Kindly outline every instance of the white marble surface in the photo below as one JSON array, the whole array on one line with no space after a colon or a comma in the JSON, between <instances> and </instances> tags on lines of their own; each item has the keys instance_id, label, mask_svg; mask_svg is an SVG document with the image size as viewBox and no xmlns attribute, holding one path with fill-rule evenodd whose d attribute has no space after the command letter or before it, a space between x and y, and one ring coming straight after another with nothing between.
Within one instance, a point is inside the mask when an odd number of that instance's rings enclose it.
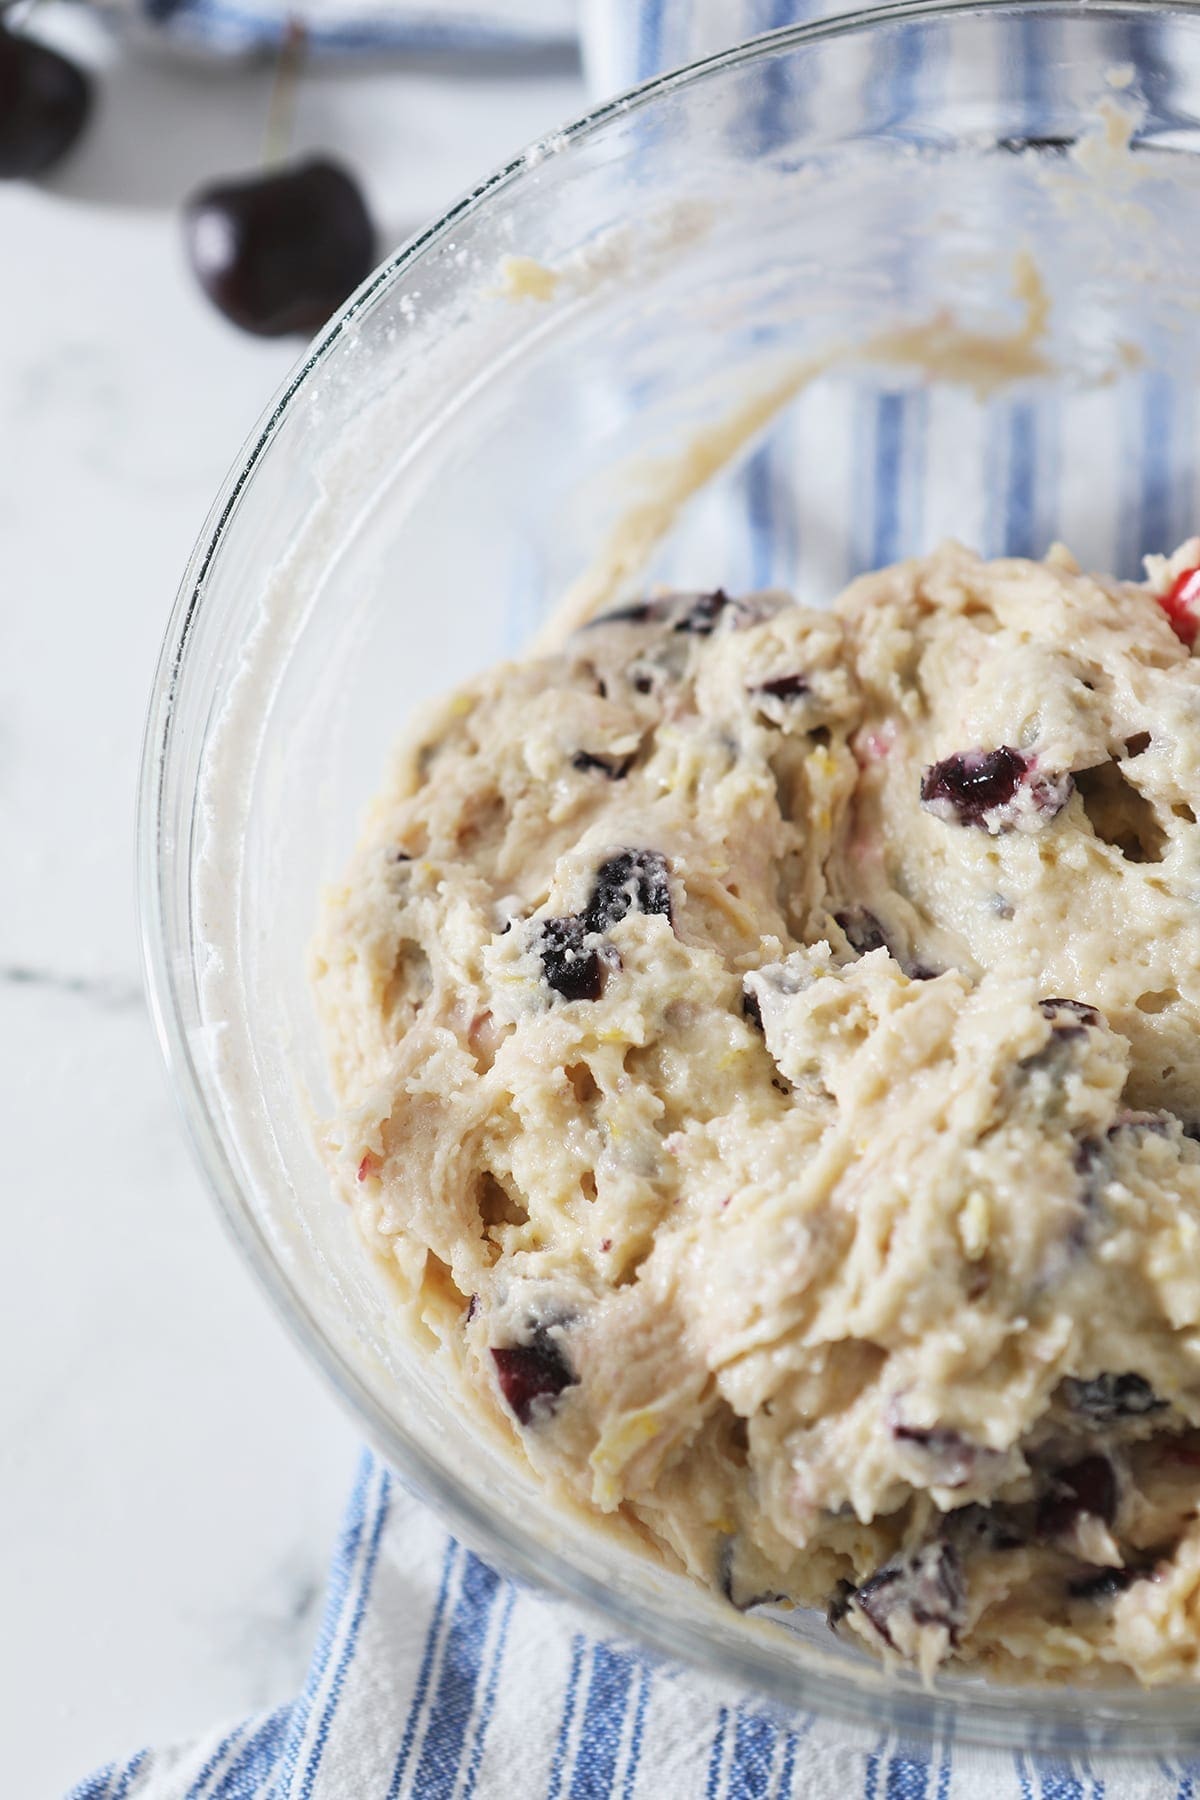
<instances>
[{"instance_id":1,"label":"white marble surface","mask_svg":"<svg viewBox=\"0 0 1200 1800\"><path fill-rule=\"evenodd\" d=\"M140 996L133 877L134 789L143 718L158 643L185 559L227 465L297 349L238 337L195 292L182 261L175 207L195 181L255 164L268 84L263 72L214 73L125 54L89 35L85 51L104 67L101 108L88 141L49 185L0 187L4 279L0 308L0 649L0 1119L7 1225L0 1337L0 1593L2 1600L0 1793L42 1800L114 1753L178 1736L295 1692L314 1632L328 1548L356 1455L354 1431L275 1321L221 1229L183 1141ZM583 92L571 70L464 80L392 68L357 76L312 74L300 88L296 145L334 147L364 169L385 236L396 239L517 146L579 111ZM46 3L41 30L75 34L81 27Z\"/></svg>"}]
</instances>

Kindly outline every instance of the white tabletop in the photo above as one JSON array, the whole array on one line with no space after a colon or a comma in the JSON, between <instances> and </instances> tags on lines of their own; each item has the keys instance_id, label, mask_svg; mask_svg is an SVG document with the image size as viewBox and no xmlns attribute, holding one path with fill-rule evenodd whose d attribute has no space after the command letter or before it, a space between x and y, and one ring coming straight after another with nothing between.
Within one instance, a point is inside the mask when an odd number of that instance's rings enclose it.
<instances>
[{"instance_id":1,"label":"white tabletop","mask_svg":"<svg viewBox=\"0 0 1200 1800\"><path fill-rule=\"evenodd\" d=\"M0 831L5 871L0 908L0 1118L8 1240L0 1324L0 1575L4 1733L0 1792L27 1800L56 1795L110 1755L181 1736L295 1693L316 1628L327 1553L356 1459L355 1432L273 1317L223 1232L186 1148L140 994L133 875L134 782L152 669L176 585L218 483L298 347L240 337L200 297L183 263L176 207L196 182L256 165L269 77L261 72L210 71L114 48L87 27L86 54L106 65L99 111L87 141L47 186L0 186L0 583ZM512 150L581 110L582 88L569 69L518 79L402 71L309 75L299 93L296 148L330 148L363 170L388 246ZM56 17L47 0L44 30L80 39L81 21Z\"/></svg>"}]
</instances>

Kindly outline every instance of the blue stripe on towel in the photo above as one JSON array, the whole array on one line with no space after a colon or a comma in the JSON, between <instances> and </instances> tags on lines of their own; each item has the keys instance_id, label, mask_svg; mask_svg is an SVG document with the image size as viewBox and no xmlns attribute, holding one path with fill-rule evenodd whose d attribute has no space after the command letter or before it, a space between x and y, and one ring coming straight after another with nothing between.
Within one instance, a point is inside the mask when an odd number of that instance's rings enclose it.
<instances>
[{"instance_id":1,"label":"blue stripe on towel","mask_svg":"<svg viewBox=\"0 0 1200 1800\"><path fill-rule=\"evenodd\" d=\"M632 79L643 81L661 71L664 0L647 0L641 11L637 44L637 67Z\"/></svg>"},{"instance_id":2,"label":"blue stripe on towel","mask_svg":"<svg viewBox=\"0 0 1200 1800\"><path fill-rule=\"evenodd\" d=\"M110 1791L112 1781L117 1771L117 1766L114 1761L95 1771L74 1786L64 1800L105 1800Z\"/></svg>"},{"instance_id":3,"label":"blue stripe on towel","mask_svg":"<svg viewBox=\"0 0 1200 1800\"><path fill-rule=\"evenodd\" d=\"M293 1708L286 1703L257 1721L254 1728L212 1791L211 1800L254 1800L264 1792L269 1778L277 1766L287 1736Z\"/></svg>"},{"instance_id":4,"label":"blue stripe on towel","mask_svg":"<svg viewBox=\"0 0 1200 1800\"><path fill-rule=\"evenodd\" d=\"M880 1764L888 1743L888 1732L879 1737L875 1749L866 1757L864 1771L863 1800L875 1800L878 1793L878 1781Z\"/></svg>"},{"instance_id":5,"label":"blue stripe on towel","mask_svg":"<svg viewBox=\"0 0 1200 1800\"><path fill-rule=\"evenodd\" d=\"M876 1751L867 1756L864 1771L863 1800L876 1800L878 1785L878 1774L880 1758L880 1753Z\"/></svg>"},{"instance_id":6,"label":"blue stripe on towel","mask_svg":"<svg viewBox=\"0 0 1200 1800\"><path fill-rule=\"evenodd\" d=\"M397 1800L416 1738L435 1660L441 1641L449 1587L454 1568L462 1552L455 1540L449 1539L445 1547L438 1593L426 1636L421 1663L410 1706L404 1734L387 1794L387 1800Z\"/></svg>"},{"instance_id":7,"label":"blue stripe on towel","mask_svg":"<svg viewBox=\"0 0 1200 1800\"><path fill-rule=\"evenodd\" d=\"M1041 1800L1084 1800L1083 1783L1062 1762L1043 1758L1033 1758L1041 1783Z\"/></svg>"},{"instance_id":8,"label":"blue stripe on towel","mask_svg":"<svg viewBox=\"0 0 1200 1800\"><path fill-rule=\"evenodd\" d=\"M1040 440L1045 421L1042 407L1027 399L1010 402L1006 407L1004 488L1002 512L989 520L987 554L1035 558L1045 553L1052 530L1047 523L1048 474L1040 466ZM1019 18L1016 27L1017 49L1013 75L1022 131L1033 134L1047 129L1046 96L1047 33L1052 22L1044 18ZM987 452L989 488L995 493L996 466L991 454L991 428Z\"/></svg>"},{"instance_id":9,"label":"blue stripe on towel","mask_svg":"<svg viewBox=\"0 0 1200 1800\"><path fill-rule=\"evenodd\" d=\"M746 584L753 589L764 588L771 582L774 546L773 535L773 483L775 452L772 445L768 444L757 449L746 466L741 483L749 538L749 566Z\"/></svg>"},{"instance_id":10,"label":"blue stripe on towel","mask_svg":"<svg viewBox=\"0 0 1200 1800\"><path fill-rule=\"evenodd\" d=\"M633 1685L634 1663L631 1656L601 1642L594 1650L582 1724L581 1745L569 1793L571 1800L609 1800Z\"/></svg>"},{"instance_id":11,"label":"blue stripe on towel","mask_svg":"<svg viewBox=\"0 0 1200 1800\"><path fill-rule=\"evenodd\" d=\"M791 70L789 59L777 58L761 64L759 75L761 89L747 133L750 147L757 156L768 156L793 134L796 120L792 99ZM799 21L804 9L785 0L765 0L753 22L754 35Z\"/></svg>"},{"instance_id":12,"label":"blue stripe on towel","mask_svg":"<svg viewBox=\"0 0 1200 1800\"><path fill-rule=\"evenodd\" d=\"M1032 135L1046 128L1047 83L1045 78L1048 64L1046 34L1051 21L1043 16L1017 17L1016 22L1018 91L1022 110L1022 130Z\"/></svg>"},{"instance_id":13,"label":"blue stripe on towel","mask_svg":"<svg viewBox=\"0 0 1200 1800\"><path fill-rule=\"evenodd\" d=\"M342 1524L331 1565L327 1598L316 1646L303 1691L292 1712L288 1740L283 1753L279 1782L281 1790L285 1791L297 1767L302 1743L317 1694L322 1684L347 1602L362 1543L364 1516L368 1486L375 1466L371 1451L364 1450L360 1457L354 1485Z\"/></svg>"},{"instance_id":14,"label":"blue stripe on towel","mask_svg":"<svg viewBox=\"0 0 1200 1800\"><path fill-rule=\"evenodd\" d=\"M930 1773L930 1761L918 1753L912 1745L906 1745L902 1751L893 1756L888 1765L885 1790L886 1800L924 1800L927 1793Z\"/></svg>"},{"instance_id":15,"label":"blue stripe on towel","mask_svg":"<svg viewBox=\"0 0 1200 1800\"><path fill-rule=\"evenodd\" d=\"M1006 491L1006 521L1003 555L1033 558L1043 553L1047 545L1036 543L1037 526L1035 522L1036 488L1038 471L1037 442L1038 417L1033 405L1027 402L1015 402L1010 409L1008 439L1008 465Z\"/></svg>"},{"instance_id":16,"label":"blue stripe on towel","mask_svg":"<svg viewBox=\"0 0 1200 1800\"><path fill-rule=\"evenodd\" d=\"M576 1633L572 1640L570 1669L546 1796L546 1800L557 1800L560 1793L569 1739L575 1712L580 1674L586 1641L582 1634Z\"/></svg>"},{"instance_id":17,"label":"blue stripe on towel","mask_svg":"<svg viewBox=\"0 0 1200 1800\"><path fill-rule=\"evenodd\" d=\"M724 579L736 585L758 590L780 581L779 565L783 551L777 528L780 522L777 489L786 466L783 434L777 421L766 443L754 451L736 478L730 509L740 513L741 540L730 545ZM754 160L768 156L784 142L797 123L788 63L779 60L765 62L760 69L761 90L751 113L736 115L729 130L738 154ZM790 22L798 9L784 0L759 0L743 21L747 36ZM790 498L785 511L795 511Z\"/></svg>"},{"instance_id":18,"label":"blue stripe on towel","mask_svg":"<svg viewBox=\"0 0 1200 1800\"><path fill-rule=\"evenodd\" d=\"M705 1800L717 1800L723 1761L729 1714L727 1708L722 1706L719 1710L711 1748L705 1791Z\"/></svg>"},{"instance_id":19,"label":"blue stripe on towel","mask_svg":"<svg viewBox=\"0 0 1200 1800\"><path fill-rule=\"evenodd\" d=\"M630 1748L623 1785L622 1800L632 1800L643 1744L645 1723L652 1680L652 1671L648 1663L642 1660L639 1664L639 1686Z\"/></svg>"},{"instance_id":20,"label":"blue stripe on towel","mask_svg":"<svg viewBox=\"0 0 1200 1800\"><path fill-rule=\"evenodd\" d=\"M779 1739L778 1729L761 1713L740 1709L736 1724L728 1792L731 1800L765 1800L770 1788L771 1774Z\"/></svg>"},{"instance_id":21,"label":"blue stripe on towel","mask_svg":"<svg viewBox=\"0 0 1200 1800\"><path fill-rule=\"evenodd\" d=\"M920 23L889 27L874 58L874 67L866 88L866 109L868 118L876 131L891 127L896 136L907 135L894 129L903 125L911 111L923 62L925 33Z\"/></svg>"},{"instance_id":22,"label":"blue stripe on towel","mask_svg":"<svg viewBox=\"0 0 1200 1800\"><path fill-rule=\"evenodd\" d=\"M878 568L926 547L919 543L928 403L924 391L908 389L878 395L873 408L873 497L870 544L857 544L853 574L865 567ZM932 73L926 64L924 30L918 25L905 25L889 31L873 57L867 87L869 110L898 137L908 136L904 128L917 96L918 84ZM906 244L900 247L898 275L916 247ZM862 466L856 453L855 465Z\"/></svg>"},{"instance_id":23,"label":"blue stripe on towel","mask_svg":"<svg viewBox=\"0 0 1200 1800\"><path fill-rule=\"evenodd\" d=\"M904 453L905 428L908 396L900 394L883 394L876 403L875 433L873 534L870 555L871 567L881 567L894 561L902 554L901 509L901 472Z\"/></svg>"},{"instance_id":24,"label":"blue stripe on towel","mask_svg":"<svg viewBox=\"0 0 1200 1800\"><path fill-rule=\"evenodd\" d=\"M343 1686L354 1655L359 1633L368 1602L381 1539L390 1504L390 1478L380 1466L377 1498L374 1513L367 1531L367 1550L362 1562L349 1621L343 1640L341 1651L298 1793L299 1800L310 1800L320 1764L341 1697Z\"/></svg>"},{"instance_id":25,"label":"blue stripe on towel","mask_svg":"<svg viewBox=\"0 0 1200 1800\"><path fill-rule=\"evenodd\" d=\"M502 1578L472 1553L467 1551L459 1595L446 1638L441 1668L412 1790L414 1800L439 1800L452 1789L480 1675L485 1641Z\"/></svg>"},{"instance_id":26,"label":"blue stripe on towel","mask_svg":"<svg viewBox=\"0 0 1200 1800\"><path fill-rule=\"evenodd\" d=\"M130 1761L124 1769L117 1784L111 1791L109 1800L125 1800L130 1791L131 1784L145 1765L150 1753L148 1749L141 1749Z\"/></svg>"},{"instance_id":27,"label":"blue stripe on towel","mask_svg":"<svg viewBox=\"0 0 1200 1800\"><path fill-rule=\"evenodd\" d=\"M486 1738L494 1710L511 1619L518 1591L513 1583L507 1583L506 1596L476 1728L462 1793L461 1800L471 1800L475 1787L486 1743Z\"/></svg>"},{"instance_id":28,"label":"blue stripe on towel","mask_svg":"<svg viewBox=\"0 0 1200 1800\"><path fill-rule=\"evenodd\" d=\"M789 1800L793 1793L796 1762L799 1745L812 1729L816 1721L816 1715L810 1713L796 1729L788 1733L785 1743L783 1762L778 1787L778 1800Z\"/></svg>"},{"instance_id":29,"label":"blue stripe on towel","mask_svg":"<svg viewBox=\"0 0 1200 1800\"><path fill-rule=\"evenodd\" d=\"M302 6L298 11L305 28L306 51L311 54L402 51L418 55L465 55L518 53L529 50L566 48L577 41L569 30L527 28L478 16L442 21L434 12L410 17L371 11L333 23L305 18ZM228 0L142 0L141 9L146 22L171 38L235 56L280 46L291 19L287 8L235 4Z\"/></svg>"},{"instance_id":30,"label":"blue stripe on towel","mask_svg":"<svg viewBox=\"0 0 1200 1800\"><path fill-rule=\"evenodd\" d=\"M1137 542L1129 547L1125 564L1120 573L1134 579L1141 574L1141 557L1152 551L1169 552L1174 546L1177 517L1173 491L1174 475L1172 448L1174 416L1172 381L1160 372L1148 372L1142 381L1142 418L1139 505L1137 509Z\"/></svg>"},{"instance_id":31,"label":"blue stripe on towel","mask_svg":"<svg viewBox=\"0 0 1200 1800\"><path fill-rule=\"evenodd\" d=\"M186 1800L199 1800L237 1742L244 1737L247 1727L247 1722L243 1722L221 1740L215 1748L187 1791Z\"/></svg>"}]
</instances>

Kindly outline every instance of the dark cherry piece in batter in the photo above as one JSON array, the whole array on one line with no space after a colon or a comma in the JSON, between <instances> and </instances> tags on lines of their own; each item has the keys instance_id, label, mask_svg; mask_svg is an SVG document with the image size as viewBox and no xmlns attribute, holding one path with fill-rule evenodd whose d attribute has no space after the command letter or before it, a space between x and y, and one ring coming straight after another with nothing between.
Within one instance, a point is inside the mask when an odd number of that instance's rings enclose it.
<instances>
[{"instance_id":1,"label":"dark cherry piece in batter","mask_svg":"<svg viewBox=\"0 0 1200 1800\"><path fill-rule=\"evenodd\" d=\"M552 1402L569 1386L577 1385L577 1381L562 1351L544 1326L535 1327L527 1344L492 1349L491 1353L503 1397L520 1424L528 1425L539 1402Z\"/></svg>"}]
</instances>

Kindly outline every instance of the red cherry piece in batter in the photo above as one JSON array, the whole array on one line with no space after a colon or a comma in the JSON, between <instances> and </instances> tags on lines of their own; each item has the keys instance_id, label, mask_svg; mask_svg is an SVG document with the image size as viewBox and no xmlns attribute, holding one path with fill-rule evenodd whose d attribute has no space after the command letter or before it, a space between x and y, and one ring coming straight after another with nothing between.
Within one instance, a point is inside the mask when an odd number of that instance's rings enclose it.
<instances>
[{"instance_id":1,"label":"red cherry piece in batter","mask_svg":"<svg viewBox=\"0 0 1200 1800\"><path fill-rule=\"evenodd\" d=\"M1200 626L1200 568L1192 568L1182 571L1166 594L1158 597L1158 602L1165 614L1175 634L1184 645L1191 649Z\"/></svg>"}]
</instances>

